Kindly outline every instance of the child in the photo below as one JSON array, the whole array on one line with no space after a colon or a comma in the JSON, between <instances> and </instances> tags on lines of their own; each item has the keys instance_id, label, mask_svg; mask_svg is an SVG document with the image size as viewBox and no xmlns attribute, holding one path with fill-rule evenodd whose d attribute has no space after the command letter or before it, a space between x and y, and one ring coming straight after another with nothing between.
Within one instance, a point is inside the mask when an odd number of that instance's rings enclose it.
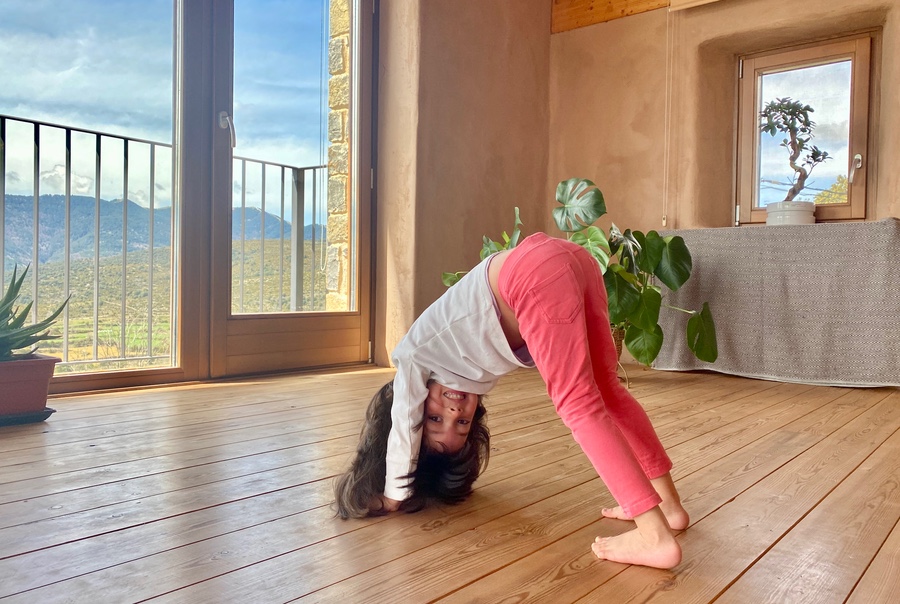
<instances>
[{"instance_id":1,"label":"child","mask_svg":"<svg viewBox=\"0 0 900 604\"><path fill-rule=\"evenodd\" d=\"M602 510L603 516L636 521L636 529L614 537L596 539L591 547L598 558L668 569L681 562L681 550L671 531L685 529L690 522L670 475L671 464L644 410L617 379L617 354L610 332L606 293L597 262L579 245L539 233L524 239L516 248L490 255L424 312L394 350L392 358L397 370L395 379L372 400L353 468L337 482L336 497L341 516L419 509L429 496L451 502L463 499L487 461L487 432L481 423L484 415L480 397L494 387L500 376L520 367L538 367L556 410L620 506ZM372 463L385 473L371 479ZM390 426L385 410L390 405Z\"/></svg>"},{"instance_id":2,"label":"child","mask_svg":"<svg viewBox=\"0 0 900 604\"><path fill-rule=\"evenodd\" d=\"M388 438L392 424L391 417L394 395L393 380L380 389L369 404L356 455L349 471L335 480L335 494L338 513L344 519L378 515L397 510L412 512L422 509L430 497L446 503L459 503L469 495L474 481L487 466L489 454L489 433L484 421L486 412L480 396L476 397L476 404L466 424L468 432L464 445L454 454L442 449L435 450L421 444L415 469L401 478L401 483L410 482L395 496L404 501L384 499ZM429 389L434 387L435 382L429 381Z\"/></svg>"}]
</instances>

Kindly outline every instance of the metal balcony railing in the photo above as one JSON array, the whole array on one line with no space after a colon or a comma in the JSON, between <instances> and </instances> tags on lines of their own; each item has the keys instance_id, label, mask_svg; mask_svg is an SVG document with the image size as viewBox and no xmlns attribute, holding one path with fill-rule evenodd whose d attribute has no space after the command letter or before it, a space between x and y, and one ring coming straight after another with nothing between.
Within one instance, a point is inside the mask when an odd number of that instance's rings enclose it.
<instances>
[{"instance_id":1,"label":"metal balcony railing","mask_svg":"<svg viewBox=\"0 0 900 604\"><path fill-rule=\"evenodd\" d=\"M69 373L170 366L175 363L176 290L178 225L173 194L174 158L170 144L0 114L0 278L0 284L7 285L12 267L29 265L29 291L22 303L33 300L34 319L45 317L68 295L72 298L53 331L62 338L44 343L40 352L62 357L56 373ZM232 250L232 312L261 313L324 309L324 218L316 220L327 211L323 193L327 175L325 166L299 167L234 156L234 182ZM307 214L313 217L311 225L304 225Z\"/></svg>"},{"instance_id":2,"label":"metal balcony railing","mask_svg":"<svg viewBox=\"0 0 900 604\"><path fill-rule=\"evenodd\" d=\"M232 313L262 313L325 310L325 230L327 207L326 198L327 166L298 167L237 156L233 157L233 174L237 176L233 204ZM286 208L290 209L291 218L310 215L314 218L309 226L301 219L298 229L285 233L285 228L292 226L286 219ZM248 190L258 191L249 201ZM251 187L247 185L255 172L256 178ZM258 215L259 225L254 224Z\"/></svg>"}]
</instances>

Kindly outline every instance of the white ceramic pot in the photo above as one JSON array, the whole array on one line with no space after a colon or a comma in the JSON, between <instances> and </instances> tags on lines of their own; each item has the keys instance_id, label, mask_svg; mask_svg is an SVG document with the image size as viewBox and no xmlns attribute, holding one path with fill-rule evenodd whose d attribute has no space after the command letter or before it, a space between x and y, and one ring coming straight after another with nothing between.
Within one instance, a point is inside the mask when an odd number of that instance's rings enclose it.
<instances>
[{"instance_id":1,"label":"white ceramic pot","mask_svg":"<svg viewBox=\"0 0 900 604\"><path fill-rule=\"evenodd\" d=\"M770 203L766 206L767 212L766 225L790 225L811 224L815 223L815 204L812 202L800 201L802 202L782 202Z\"/></svg>"}]
</instances>

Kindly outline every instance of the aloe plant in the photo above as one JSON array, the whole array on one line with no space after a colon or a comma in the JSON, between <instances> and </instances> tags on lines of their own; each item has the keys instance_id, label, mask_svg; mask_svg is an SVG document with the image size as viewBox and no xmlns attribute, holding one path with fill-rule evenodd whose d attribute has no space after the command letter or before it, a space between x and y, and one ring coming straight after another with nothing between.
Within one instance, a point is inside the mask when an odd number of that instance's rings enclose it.
<instances>
[{"instance_id":1,"label":"aloe plant","mask_svg":"<svg viewBox=\"0 0 900 604\"><path fill-rule=\"evenodd\" d=\"M15 266L8 288L0 301L0 362L28 357L36 351L42 341L59 338L49 334L49 329L63 310L68 302L68 298L48 317L37 323L25 325L34 303L30 302L23 307L17 307L16 303L29 268L27 265L19 276ZM29 349L25 352L20 352L24 349Z\"/></svg>"},{"instance_id":2,"label":"aloe plant","mask_svg":"<svg viewBox=\"0 0 900 604\"><path fill-rule=\"evenodd\" d=\"M567 238L587 249L597 261L604 278L607 293L611 328L624 331L624 343L634 359L649 366L659 354L663 341L663 330L658 321L664 301L662 288L655 283L657 279L670 290L675 291L689 279L692 268L692 257L681 236L662 236L652 229L646 235L639 231L621 231L613 223L609 236L592 224L607 212L603 194L591 180L578 178L561 181L556 191L556 200L560 205L553 209L552 215L558 228L567 234ZM686 336L688 348L701 360L714 363L718 355L715 325L708 303L704 303L699 311L666 306L691 315L687 323ZM515 207L515 223L512 236L503 233L503 244L485 237L481 258L500 250L514 248L521 238L519 209ZM464 276L464 272L442 273L442 281L448 288Z\"/></svg>"}]
</instances>

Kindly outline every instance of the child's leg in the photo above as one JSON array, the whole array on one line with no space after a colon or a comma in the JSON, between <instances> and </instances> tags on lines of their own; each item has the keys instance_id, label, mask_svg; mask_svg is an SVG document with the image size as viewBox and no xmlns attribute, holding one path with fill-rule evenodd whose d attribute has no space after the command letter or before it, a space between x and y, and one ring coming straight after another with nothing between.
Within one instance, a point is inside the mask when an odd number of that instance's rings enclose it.
<instances>
[{"instance_id":1,"label":"child's leg","mask_svg":"<svg viewBox=\"0 0 900 604\"><path fill-rule=\"evenodd\" d=\"M515 312L519 328L558 412L613 495L628 515L636 516L656 506L662 500L648 479L644 465L663 474L669 469L669 461L661 447L646 447L641 443L645 432L655 435L643 409L630 397L617 397L612 408L608 406L595 377L591 343L588 337L588 321L600 321L606 328L607 338L612 346L608 319L593 316L599 312L607 316L596 299L601 293L605 301L605 290L588 293L586 287L597 287L598 280L587 274L574 251L581 249L567 242L546 237L532 236L515 248L506 261L500 275L500 293ZM632 421L638 424L626 434L620 427ZM590 269L599 277L596 267Z\"/></svg>"},{"instance_id":2,"label":"child's leg","mask_svg":"<svg viewBox=\"0 0 900 604\"><path fill-rule=\"evenodd\" d=\"M660 506L672 529L679 530L686 528L689 522L688 514L681 505L681 501L670 474L672 464L644 409L618 379L617 370L617 354L609 327L606 292L599 271L594 271L593 259L584 255L581 259L586 278L585 312L594 378L602 394L607 411L625 437L654 488L662 499ZM623 519L633 519L620 507L603 510L604 516Z\"/></svg>"},{"instance_id":3,"label":"child's leg","mask_svg":"<svg viewBox=\"0 0 900 604\"><path fill-rule=\"evenodd\" d=\"M689 524L690 520L687 512L682 505L681 500L670 474L670 472L660 477L649 479L652 485L661 498L660 509L664 514L669 525L674 530L684 530ZM624 520L633 520L633 517L625 513L621 506L610 508L603 508L601 512L605 517Z\"/></svg>"},{"instance_id":4,"label":"child's leg","mask_svg":"<svg viewBox=\"0 0 900 604\"><path fill-rule=\"evenodd\" d=\"M667 568L680 563L681 551L658 504L662 501L645 472L645 467L666 473L670 464L661 447L645 440L658 441L646 416L631 396L615 398L616 415L624 422L636 420L638 425L626 435L611 415L594 373L589 337L587 308L593 314L599 310L596 289L587 296L587 288L596 286L594 277L586 272L571 244L539 237L531 243L527 240L508 257L500 276L501 295L515 311L521 333L544 380L557 411L626 515L635 519L638 528L622 535L597 541L592 548L598 557L623 562ZM606 328L610 346L609 323L603 308L601 318L591 316L591 322L600 321ZM648 427L654 438L644 439ZM638 456L632 448L630 440L636 443Z\"/></svg>"}]
</instances>

